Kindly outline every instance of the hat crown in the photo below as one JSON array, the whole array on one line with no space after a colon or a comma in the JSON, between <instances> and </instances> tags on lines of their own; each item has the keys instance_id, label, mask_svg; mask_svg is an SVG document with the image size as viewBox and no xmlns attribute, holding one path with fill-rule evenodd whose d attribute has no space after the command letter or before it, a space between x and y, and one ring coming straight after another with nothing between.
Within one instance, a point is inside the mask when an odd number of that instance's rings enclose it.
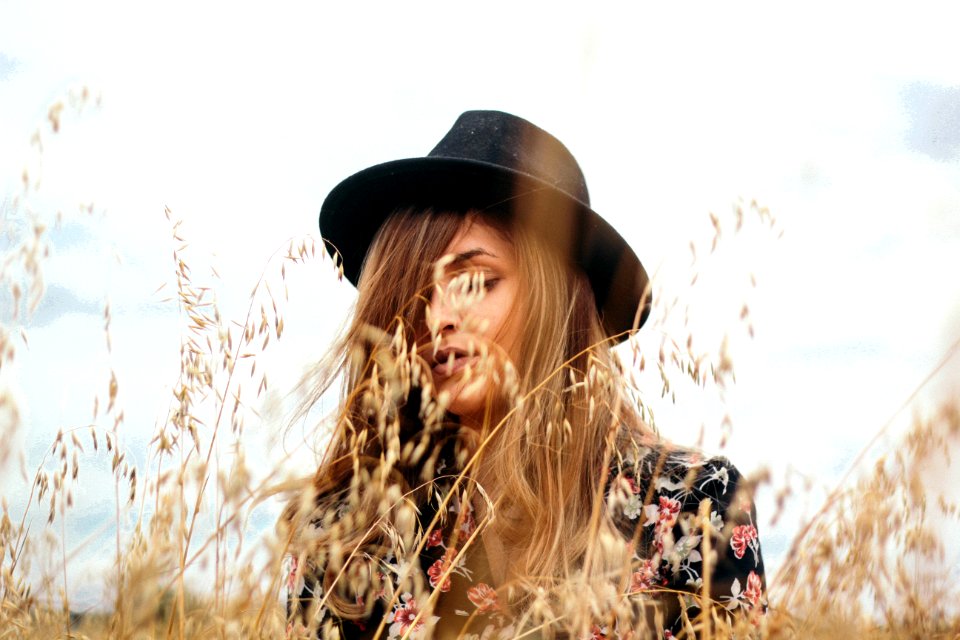
<instances>
[{"instance_id":1,"label":"hat crown","mask_svg":"<svg viewBox=\"0 0 960 640\"><path fill-rule=\"evenodd\" d=\"M428 157L459 159L486 163L526 174L547 183L589 206L589 195L584 175L572 153L555 137L524 119L510 114L498 111L466 111L458 118L451 129L428 155Z\"/></svg>"}]
</instances>

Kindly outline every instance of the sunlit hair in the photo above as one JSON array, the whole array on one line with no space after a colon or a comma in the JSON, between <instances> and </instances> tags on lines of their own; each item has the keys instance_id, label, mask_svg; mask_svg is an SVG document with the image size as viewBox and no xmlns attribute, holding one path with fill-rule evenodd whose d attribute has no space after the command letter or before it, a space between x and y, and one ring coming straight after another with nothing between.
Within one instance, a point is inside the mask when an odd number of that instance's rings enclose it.
<instances>
[{"instance_id":1,"label":"sunlit hair","mask_svg":"<svg viewBox=\"0 0 960 640\"><path fill-rule=\"evenodd\" d=\"M478 483L476 498L494 496L479 513L492 521L492 535L502 546L501 587L517 609L527 607L535 595L569 584L572 576L620 571L609 580L619 580L631 562L625 544L605 556L597 541L616 538L601 506L611 457L652 436L635 411L600 321L589 281L518 218L483 212L451 212L409 209L395 212L382 226L364 261L353 320L327 361L319 363L300 411L302 416L340 376L345 384L334 433L311 490L290 504L284 517L293 549L324 569L325 604L342 617L355 618L368 613L371 599L358 605L357 595L389 585L377 577L376 563L397 550L414 554L419 532L416 514L431 499L430 482L440 472L456 474L467 468L466 490ZM460 428L433 393L428 363L432 341L425 316L435 284L437 261L465 224L486 223L511 242L519 270L520 346L515 368L495 373L503 391L491 400L482 430Z\"/></svg>"}]
</instances>

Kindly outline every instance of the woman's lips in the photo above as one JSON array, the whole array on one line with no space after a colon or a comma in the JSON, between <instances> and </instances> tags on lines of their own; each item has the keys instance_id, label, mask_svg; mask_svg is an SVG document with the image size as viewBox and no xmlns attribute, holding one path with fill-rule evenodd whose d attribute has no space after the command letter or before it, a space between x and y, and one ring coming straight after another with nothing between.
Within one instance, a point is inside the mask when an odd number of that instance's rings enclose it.
<instances>
[{"instance_id":1,"label":"woman's lips","mask_svg":"<svg viewBox=\"0 0 960 640\"><path fill-rule=\"evenodd\" d=\"M459 372L469 365L473 364L478 360L478 356L467 356L457 356L452 359L446 359L433 366L432 370L434 374L439 377L449 377Z\"/></svg>"}]
</instances>

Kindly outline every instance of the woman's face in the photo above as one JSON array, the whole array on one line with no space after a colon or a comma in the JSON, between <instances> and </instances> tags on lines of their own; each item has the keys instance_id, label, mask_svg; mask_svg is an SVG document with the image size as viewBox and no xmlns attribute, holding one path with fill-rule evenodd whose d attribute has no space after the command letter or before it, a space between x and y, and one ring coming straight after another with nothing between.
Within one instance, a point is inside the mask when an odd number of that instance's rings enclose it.
<instances>
[{"instance_id":1,"label":"woman's face","mask_svg":"<svg viewBox=\"0 0 960 640\"><path fill-rule=\"evenodd\" d=\"M427 312L427 322L434 338L434 353L428 353L428 361L432 362L433 381L438 394L449 393L448 411L459 417L462 424L477 427L481 426L487 406L496 400L503 376L505 363L515 363L520 345L520 309L516 308L519 300L519 272L512 244L496 229L480 221L467 221L449 245L437 266L437 283L433 290Z\"/></svg>"}]
</instances>

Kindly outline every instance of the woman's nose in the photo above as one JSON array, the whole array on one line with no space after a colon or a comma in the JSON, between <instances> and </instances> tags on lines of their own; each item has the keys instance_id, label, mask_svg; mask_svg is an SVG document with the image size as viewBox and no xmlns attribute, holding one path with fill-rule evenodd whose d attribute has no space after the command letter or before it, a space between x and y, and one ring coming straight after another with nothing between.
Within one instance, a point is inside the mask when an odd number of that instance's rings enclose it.
<instances>
[{"instance_id":1,"label":"woman's nose","mask_svg":"<svg viewBox=\"0 0 960 640\"><path fill-rule=\"evenodd\" d=\"M443 285L438 284L434 286L430 299L428 309L428 322L431 332L438 334L456 330L459 325L459 315L450 303L449 297L449 293Z\"/></svg>"}]
</instances>

